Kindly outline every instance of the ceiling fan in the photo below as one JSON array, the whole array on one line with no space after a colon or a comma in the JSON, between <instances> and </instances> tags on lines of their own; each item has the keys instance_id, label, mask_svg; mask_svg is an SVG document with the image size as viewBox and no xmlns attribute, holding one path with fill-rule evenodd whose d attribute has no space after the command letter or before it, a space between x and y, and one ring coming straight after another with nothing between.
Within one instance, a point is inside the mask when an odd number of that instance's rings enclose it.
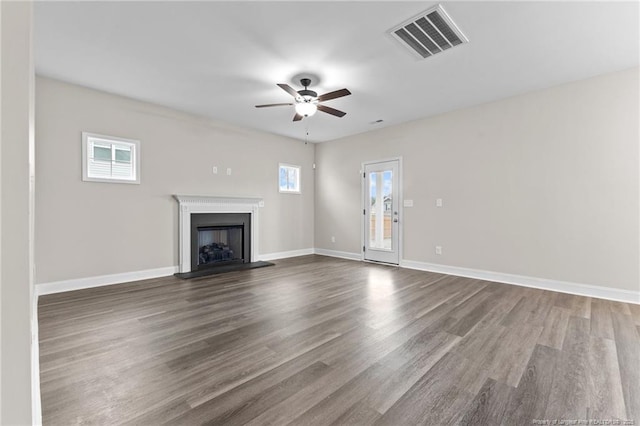
<instances>
[{"instance_id":1,"label":"ceiling fan","mask_svg":"<svg viewBox=\"0 0 640 426\"><path fill-rule=\"evenodd\" d=\"M287 84L276 84L281 88L294 97L295 103L280 103L274 104L256 105L256 108L272 107L277 106L288 106L295 105L296 113L292 121L299 121L306 117L314 115L317 110L339 117L343 117L347 113L321 104L323 102L352 94L347 88L334 91L318 96L316 92L308 89L312 81L308 78L304 78L299 81L305 89L297 91Z\"/></svg>"}]
</instances>

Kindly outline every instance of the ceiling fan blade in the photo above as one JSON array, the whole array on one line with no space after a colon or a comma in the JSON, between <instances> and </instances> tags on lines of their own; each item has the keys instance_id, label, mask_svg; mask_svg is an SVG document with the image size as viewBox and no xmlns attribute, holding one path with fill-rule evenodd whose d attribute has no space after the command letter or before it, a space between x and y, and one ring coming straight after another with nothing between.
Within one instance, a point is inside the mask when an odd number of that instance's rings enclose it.
<instances>
[{"instance_id":1,"label":"ceiling fan blade","mask_svg":"<svg viewBox=\"0 0 640 426\"><path fill-rule=\"evenodd\" d=\"M323 105L317 105L318 110L322 111L329 114L339 117L343 117L346 113L342 111Z\"/></svg>"},{"instance_id":2,"label":"ceiling fan blade","mask_svg":"<svg viewBox=\"0 0 640 426\"><path fill-rule=\"evenodd\" d=\"M299 114L296 113L293 119L294 123L295 121L299 121L302 120L303 116Z\"/></svg>"},{"instance_id":3,"label":"ceiling fan blade","mask_svg":"<svg viewBox=\"0 0 640 426\"><path fill-rule=\"evenodd\" d=\"M342 89L327 93L319 96L318 99L319 102L330 100L349 95L352 93L347 89L345 88L346 89Z\"/></svg>"},{"instance_id":4,"label":"ceiling fan blade","mask_svg":"<svg viewBox=\"0 0 640 426\"><path fill-rule=\"evenodd\" d=\"M270 104L258 105L254 106L257 108L271 107L278 106L289 106L294 105L291 103L278 103L274 104Z\"/></svg>"},{"instance_id":5,"label":"ceiling fan blade","mask_svg":"<svg viewBox=\"0 0 640 426\"><path fill-rule=\"evenodd\" d=\"M296 98L299 96L298 92L291 87L287 84L277 84L277 85L288 93L295 98Z\"/></svg>"}]
</instances>

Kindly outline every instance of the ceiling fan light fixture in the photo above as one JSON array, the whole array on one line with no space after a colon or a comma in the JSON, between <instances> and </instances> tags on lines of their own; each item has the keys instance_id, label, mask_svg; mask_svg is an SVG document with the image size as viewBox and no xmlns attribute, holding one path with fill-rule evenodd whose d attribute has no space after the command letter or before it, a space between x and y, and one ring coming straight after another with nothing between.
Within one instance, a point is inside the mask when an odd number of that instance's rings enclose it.
<instances>
[{"instance_id":1,"label":"ceiling fan light fixture","mask_svg":"<svg viewBox=\"0 0 640 426\"><path fill-rule=\"evenodd\" d=\"M317 110L317 106L315 103L307 102L300 102L295 105L295 107L296 113L305 117L307 117L311 116L315 114Z\"/></svg>"},{"instance_id":2,"label":"ceiling fan light fixture","mask_svg":"<svg viewBox=\"0 0 640 426\"><path fill-rule=\"evenodd\" d=\"M343 97L352 93L346 88L329 92L319 96L316 92L308 89L311 80L305 77L300 81L304 88L303 90L296 90L287 84L283 83L279 83L276 85L285 91L294 98L295 103L284 103L274 104L256 105L256 108L272 107L277 106L294 105L296 113L292 120L295 122L300 121L305 117L309 117L313 115L319 110L324 113L332 115L339 118L344 117L347 113L322 104L323 102Z\"/></svg>"}]
</instances>

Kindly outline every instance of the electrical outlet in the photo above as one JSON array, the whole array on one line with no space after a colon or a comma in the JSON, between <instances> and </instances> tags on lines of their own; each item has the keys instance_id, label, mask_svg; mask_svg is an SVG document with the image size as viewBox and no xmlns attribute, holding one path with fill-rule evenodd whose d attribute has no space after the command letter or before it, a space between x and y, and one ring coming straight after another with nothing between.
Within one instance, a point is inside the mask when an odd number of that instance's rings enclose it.
<instances>
[{"instance_id":1,"label":"electrical outlet","mask_svg":"<svg viewBox=\"0 0 640 426\"><path fill-rule=\"evenodd\" d=\"M335 236L332 236L331 238L331 242L334 243L336 242L336 240Z\"/></svg>"},{"instance_id":2,"label":"electrical outlet","mask_svg":"<svg viewBox=\"0 0 640 426\"><path fill-rule=\"evenodd\" d=\"M212 168L212 172L213 174L217 174L218 173L218 169L217 166L213 166Z\"/></svg>"},{"instance_id":3,"label":"electrical outlet","mask_svg":"<svg viewBox=\"0 0 640 426\"><path fill-rule=\"evenodd\" d=\"M227 175L231 175L232 173L232 172L231 168L227 168Z\"/></svg>"},{"instance_id":4,"label":"electrical outlet","mask_svg":"<svg viewBox=\"0 0 640 426\"><path fill-rule=\"evenodd\" d=\"M435 246L435 251L436 255L442 255L442 247L440 246Z\"/></svg>"},{"instance_id":5,"label":"electrical outlet","mask_svg":"<svg viewBox=\"0 0 640 426\"><path fill-rule=\"evenodd\" d=\"M443 207L443 200L441 198L437 198L439 199L436 199L436 207Z\"/></svg>"}]
</instances>

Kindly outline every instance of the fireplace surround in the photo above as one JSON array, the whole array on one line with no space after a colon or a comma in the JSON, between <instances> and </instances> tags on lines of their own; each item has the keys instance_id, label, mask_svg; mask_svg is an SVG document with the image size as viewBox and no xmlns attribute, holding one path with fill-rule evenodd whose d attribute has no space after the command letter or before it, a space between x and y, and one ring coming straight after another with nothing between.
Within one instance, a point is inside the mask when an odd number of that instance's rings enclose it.
<instances>
[{"instance_id":1,"label":"fireplace surround","mask_svg":"<svg viewBox=\"0 0 640 426\"><path fill-rule=\"evenodd\" d=\"M185 273L194 272L203 268L207 268L214 264L216 259L222 260L217 264L242 263L254 262L257 258L259 213L259 208L263 206L262 198L249 198L204 196L173 195L179 205L179 273ZM237 257L236 250L230 248L229 241L215 242L216 235L207 236L201 241L204 245L208 245L206 259L213 259L201 266L197 264L200 259L192 255L199 252L197 228L209 228L209 231L221 231L225 228L236 228L240 226L244 229L242 241L244 246L242 257ZM198 246L195 252L193 250L194 245ZM229 251L235 251L231 255Z\"/></svg>"}]
</instances>

